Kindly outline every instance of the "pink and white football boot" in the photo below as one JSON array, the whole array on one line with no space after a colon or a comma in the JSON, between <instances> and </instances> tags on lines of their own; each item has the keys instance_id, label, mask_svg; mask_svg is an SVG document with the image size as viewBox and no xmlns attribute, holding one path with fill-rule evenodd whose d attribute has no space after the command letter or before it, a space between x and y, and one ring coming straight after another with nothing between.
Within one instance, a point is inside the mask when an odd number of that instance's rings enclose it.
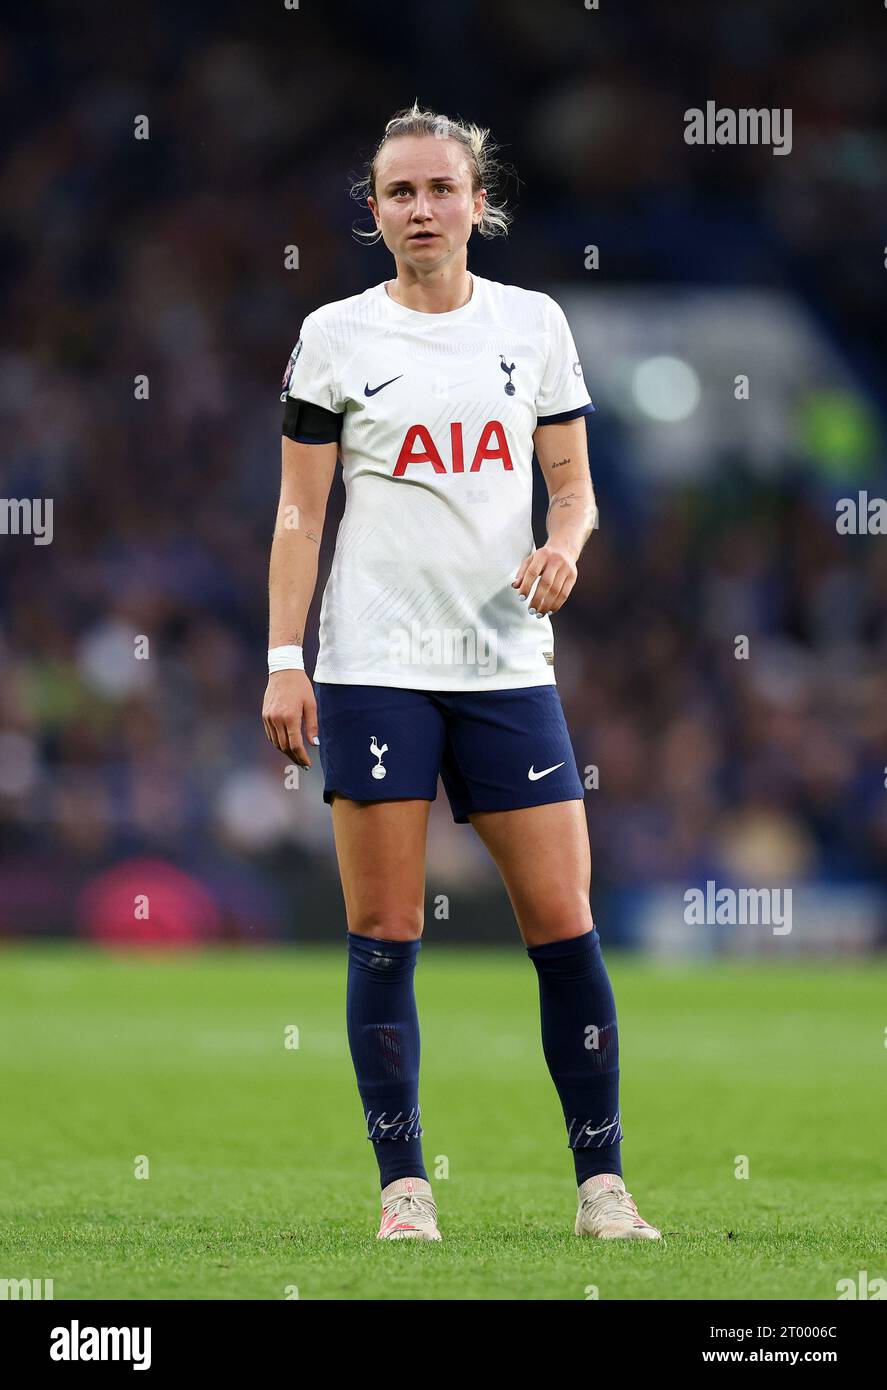
<instances>
[{"instance_id":1,"label":"pink and white football boot","mask_svg":"<svg viewBox=\"0 0 887 1390\"><path fill-rule=\"evenodd\" d=\"M417 1177L406 1177L388 1184L381 1192L382 1216L377 1239L423 1239L437 1241L442 1239L436 1223L436 1208L430 1183Z\"/></svg>"},{"instance_id":2,"label":"pink and white football boot","mask_svg":"<svg viewBox=\"0 0 887 1390\"><path fill-rule=\"evenodd\" d=\"M608 1239L621 1238L658 1240L662 1238L659 1230L640 1217L631 1193L626 1191L622 1178L616 1174L604 1173L588 1178L578 1189L579 1206L575 1226L575 1234L594 1236Z\"/></svg>"}]
</instances>

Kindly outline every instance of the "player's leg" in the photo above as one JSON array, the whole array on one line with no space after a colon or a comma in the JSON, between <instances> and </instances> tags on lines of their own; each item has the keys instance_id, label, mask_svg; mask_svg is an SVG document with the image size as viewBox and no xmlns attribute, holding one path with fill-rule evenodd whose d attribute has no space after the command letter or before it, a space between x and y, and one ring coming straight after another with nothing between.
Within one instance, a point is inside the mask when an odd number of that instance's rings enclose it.
<instances>
[{"instance_id":1,"label":"player's leg","mask_svg":"<svg viewBox=\"0 0 887 1390\"><path fill-rule=\"evenodd\" d=\"M419 1097L420 1035L413 980L423 926L425 849L430 802L424 799L358 803L334 793L331 804L336 847L348 922L348 967L346 1013L349 1044L368 1131L379 1166L383 1205L379 1237L396 1239L412 1237L439 1239L434 1205L422 1154Z\"/></svg>"},{"instance_id":2,"label":"player's leg","mask_svg":"<svg viewBox=\"0 0 887 1390\"><path fill-rule=\"evenodd\" d=\"M410 799L358 803L333 792L331 806L335 842L349 934L414 943L421 937L424 923L425 859L430 800Z\"/></svg>"},{"instance_id":3,"label":"player's leg","mask_svg":"<svg viewBox=\"0 0 887 1390\"><path fill-rule=\"evenodd\" d=\"M562 1106L581 1195L577 1233L640 1236L657 1234L632 1211L621 1177L618 1034L615 1001L589 905L591 862L582 786L556 686L542 686L456 696L441 773L457 821L470 819L497 864L538 977L543 1048Z\"/></svg>"},{"instance_id":4,"label":"player's leg","mask_svg":"<svg viewBox=\"0 0 887 1390\"><path fill-rule=\"evenodd\" d=\"M486 846L501 875L526 947L531 949L556 941L577 938L591 931L594 925L590 906L591 854L583 801L576 799L504 811L470 812L468 818Z\"/></svg>"},{"instance_id":5,"label":"player's leg","mask_svg":"<svg viewBox=\"0 0 887 1390\"><path fill-rule=\"evenodd\" d=\"M419 1028L413 981L423 926L426 835L430 804L435 795L444 730L443 715L428 695L407 689L316 683L320 748L325 777L324 798L331 804L334 835L346 910L348 959L346 1014L349 1044L370 1141L379 1166L383 1205L381 1236L397 1239L415 1235L439 1240L430 1188L422 1159L419 1096Z\"/></svg>"},{"instance_id":6,"label":"player's leg","mask_svg":"<svg viewBox=\"0 0 887 1390\"><path fill-rule=\"evenodd\" d=\"M600 1173L621 1174L620 1143L618 1039L615 1000L589 905L591 859L584 807L580 800L565 801L513 810L470 814L470 820L499 869L530 958L538 974L543 1051L561 1101L579 1184Z\"/></svg>"},{"instance_id":7,"label":"player's leg","mask_svg":"<svg viewBox=\"0 0 887 1390\"><path fill-rule=\"evenodd\" d=\"M545 1058L562 1104L579 1185L600 1173L621 1175L618 1044L615 1001L590 909L591 855L582 791L560 704L554 687L491 694L480 702L465 701L450 730L451 750L464 778L465 801L453 810L465 813L497 865L539 981L542 1040ZM469 806L485 799L516 803L511 809L472 811ZM521 806L519 802L544 797L543 786L568 799ZM560 764L558 779L526 776ZM527 729L533 730L529 749Z\"/></svg>"},{"instance_id":8,"label":"player's leg","mask_svg":"<svg viewBox=\"0 0 887 1390\"><path fill-rule=\"evenodd\" d=\"M660 1232L642 1219L622 1180L618 1040L615 1000L589 905L591 858L584 807L580 800L567 800L547 805L475 814L469 817L500 871L527 949L538 975L543 1052L562 1105L580 1198L575 1234L657 1239Z\"/></svg>"}]
</instances>

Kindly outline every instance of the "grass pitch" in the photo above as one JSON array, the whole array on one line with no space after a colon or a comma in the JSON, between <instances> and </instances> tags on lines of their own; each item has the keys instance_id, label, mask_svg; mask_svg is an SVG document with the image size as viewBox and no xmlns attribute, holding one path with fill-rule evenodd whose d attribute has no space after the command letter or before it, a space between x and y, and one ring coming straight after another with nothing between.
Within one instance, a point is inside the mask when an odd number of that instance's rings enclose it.
<instances>
[{"instance_id":1,"label":"grass pitch","mask_svg":"<svg viewBox=\"0 0 887 1390\"><path fill-rule=\"evenodd\" d=\"M887 1149L885 963L711 964L666 969L604 949L619 1011L625 1180L645 1217L668 1233L662 1243L600 1242L574 1237L575 1181L560 1108L541 1053L536 975L519 943L512 950L460 952L426 939L416 976L422 1035L421 1100L426 1164L435 1189L443 1243L377 1242L378 1177L350 1062L344 1020L345 948L303 948L166 955L112 955L86 948L6 947L0 953L0 1035L3 1045L0 1168L0 1278L53 1278L55 1299L315 1299L689 1299L835 1298L840 1278L887 1276L883 1166ZM739 1155L748 1156L750 1178L734 1176Z\"/></svg>"}]
</instances>

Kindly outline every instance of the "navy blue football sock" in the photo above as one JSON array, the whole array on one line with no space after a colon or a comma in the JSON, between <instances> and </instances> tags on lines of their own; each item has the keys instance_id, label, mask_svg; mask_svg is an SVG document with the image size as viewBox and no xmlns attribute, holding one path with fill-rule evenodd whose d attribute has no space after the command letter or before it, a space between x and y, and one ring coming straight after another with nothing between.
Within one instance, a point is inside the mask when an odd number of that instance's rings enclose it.
<instances>
[{"instance_id":1,"label":"navy blue football sock","mask_svg":"<svg viewBox=\"0 0 887 1390\"><path fill-rule=\"evenodd\" d=\"M622 1175L620 1145L623 1137L619 1113L619 1077L617 1018L613 992L601 953L599 933L594 929L579 936L526 949L538 973L543 1052L563 1108L578 1184L601 1172Z\"/></svg>"},{"instance_id":2,"label":"navy blue football sock","mask_svg":"<svg viewBox=\"0 0 887 1390\"><path fill-rule=\"evenodd\" d=\"M346 1011L348 1038L368 1130L379 1166L382 1189L397 1178L415 1176L428 1180L422 1156L418 1086L420 1051L419 1027L413 985L414 972L421 941L390 941L347 933L348 967Z\"/></svg>"}]
</instances>

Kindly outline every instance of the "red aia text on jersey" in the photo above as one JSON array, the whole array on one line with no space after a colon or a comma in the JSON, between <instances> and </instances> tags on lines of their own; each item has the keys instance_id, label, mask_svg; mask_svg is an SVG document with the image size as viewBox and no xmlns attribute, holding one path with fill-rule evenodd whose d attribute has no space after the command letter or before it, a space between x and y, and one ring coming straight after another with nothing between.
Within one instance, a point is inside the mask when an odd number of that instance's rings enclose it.
<instances>
[{"instance_id":1,"label":"red aia text on jersey","mask_svg":"<svg viewBox=\"0 0 887 1390\"><path fill-rule=\"evenodd\" d=\"M408 428L393 471L393 476L402 476L410 464L431 463L436 473L447 473L447 467L427 427L415 423ZM479 471L483 461L499 460L505 470L514 470L507 442L505 428L500 421L490 421L483 428L468 471L474 472ZM452 422L450 426L450 455L453 473L465 473L462 427L461 422Z\"/></svg>"}]
</instances>

